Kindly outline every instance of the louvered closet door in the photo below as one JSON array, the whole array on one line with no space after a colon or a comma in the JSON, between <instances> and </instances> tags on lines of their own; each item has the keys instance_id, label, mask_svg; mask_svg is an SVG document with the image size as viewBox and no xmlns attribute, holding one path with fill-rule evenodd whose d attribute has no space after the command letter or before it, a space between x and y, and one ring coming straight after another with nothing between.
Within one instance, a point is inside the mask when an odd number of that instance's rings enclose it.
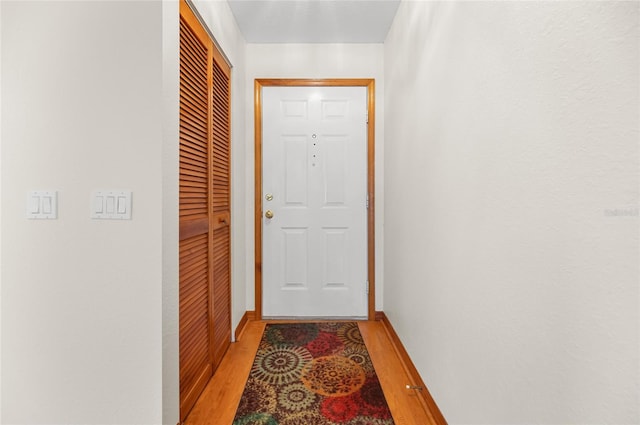
<instances>
[{"instance_id":1,"label":"louvered closet door","mask_svg":"<svg viewBox=\"0 0 640 425\"><path fill-rule=\"evenodd\" d=\"M185 419L208 382L230 343L230 268L229 149L230 132L229 101L229 69L226 65L225 84L219 81L220 66L216 63L222 58L207 33L186 3L182 0L180 4L180 255L180 312L180 386L181 420ZM226 91L220 89L224 84Z\"/></svg>"},{"instance_id":2,"label":"louvered closet door","mask_svg":"<svg viewBox=\"0 0 640 425\"><path fill-rule=\"evenodd\" d=\"M230 311L230 184L230 69L217 50L214 50L212 96L212 147L213 151L212 160L212 201L213 223L212 239L213 253L213 273L214 331L213 335L214 343L214 368L218 365L229 346L231 338Z\"/></svg>"}]
</instances>

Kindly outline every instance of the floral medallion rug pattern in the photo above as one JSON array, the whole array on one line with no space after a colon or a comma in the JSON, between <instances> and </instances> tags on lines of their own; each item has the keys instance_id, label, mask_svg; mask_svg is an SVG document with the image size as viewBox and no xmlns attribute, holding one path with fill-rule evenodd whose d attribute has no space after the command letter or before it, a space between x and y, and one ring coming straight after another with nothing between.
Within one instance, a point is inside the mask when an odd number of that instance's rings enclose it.
<instances>
[{"instance_id":1,"label":"floral medallion rug pattern","mask_svg":"<svg viewBox=\"0 0 640 425\"><path fill-rule=\"evenodd\" d=\"M233 425L393 425L393 420L357 324L353 322L323 322L315 323L267 324L234 420Z\"/></svg>"}]
</instances>

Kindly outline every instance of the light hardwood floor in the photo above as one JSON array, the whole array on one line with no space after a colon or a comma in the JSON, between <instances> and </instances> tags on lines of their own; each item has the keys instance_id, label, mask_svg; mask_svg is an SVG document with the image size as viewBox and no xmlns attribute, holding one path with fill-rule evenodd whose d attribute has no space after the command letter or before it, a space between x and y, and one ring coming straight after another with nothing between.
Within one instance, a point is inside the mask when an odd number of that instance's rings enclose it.
<instances>
[{"instance_id":1,"label":"light hardwood floor","mask_svg":"<svg viewBox=\"0 0 640 425\"><path fill-rule=\"evenodd\" d=\"M184 425L231 425L257 350L266 322L262 321L250 321L237 342L232 344L217 370L187 419ZM404 369L401 358L397 354L381 321L362 321L358 324L394 419L396 425L430 425L439 423L430 412L426 411L423 403L418 394L419 390L407 389L406 384L413 384Z\"/></svg>"}]
</instances>

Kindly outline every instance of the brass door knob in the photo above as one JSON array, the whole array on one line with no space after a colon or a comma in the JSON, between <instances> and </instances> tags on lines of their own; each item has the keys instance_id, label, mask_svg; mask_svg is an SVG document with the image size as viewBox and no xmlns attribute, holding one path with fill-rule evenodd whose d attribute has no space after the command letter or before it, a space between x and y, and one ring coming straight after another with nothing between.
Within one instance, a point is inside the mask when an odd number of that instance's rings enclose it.
<instances>
[{"instance_id":1,"label":"brass door knob","mask_svg":"<svg viewBox=\"0 0 640 425\"><path fill-rule=\"evenodd\" d=\"M273 218L274 217L274 213L270 210L267 210L265 213L265 217L269 219Z\"/></svg>"}]
</instances>

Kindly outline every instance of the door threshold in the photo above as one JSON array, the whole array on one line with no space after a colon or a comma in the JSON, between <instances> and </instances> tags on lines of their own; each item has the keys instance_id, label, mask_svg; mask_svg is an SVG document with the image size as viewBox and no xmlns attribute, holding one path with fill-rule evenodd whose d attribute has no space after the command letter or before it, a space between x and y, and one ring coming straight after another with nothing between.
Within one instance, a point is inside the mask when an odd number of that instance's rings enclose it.
<instances>
[{"instance_id":1,"label":"door threshold","mask_svg":"<svg viewBox=\"0 0 640 425\"><path fill-rule=\"evenodd\" d=\"M263 316L261 320L268 321L274 320L291 321L365 321L369 319L365 316Z\"/></svg>"}]
</instances>

